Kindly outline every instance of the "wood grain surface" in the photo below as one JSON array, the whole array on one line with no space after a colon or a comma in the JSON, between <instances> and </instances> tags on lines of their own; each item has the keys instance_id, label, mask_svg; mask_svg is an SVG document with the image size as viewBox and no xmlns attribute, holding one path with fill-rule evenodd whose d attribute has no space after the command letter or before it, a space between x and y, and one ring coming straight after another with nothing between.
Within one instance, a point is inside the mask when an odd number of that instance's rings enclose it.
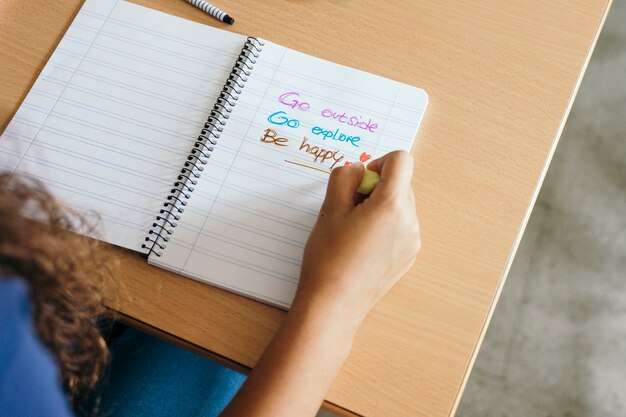
<instances>
[{"instance_id":1,"label":"wood grain surface","mask_svg":"<svg viewBox=\"0 0 626 417\"><path fill-rule=\"evenodd\" d=\"M414 267L369 315L355 341L353 352L327 396L327 406L365 416L410 416L441 417L453 414L576 91L607 12L611 0L411 1L306 1L278 0L214 1L237 20L234 26L224 25L180 0L135 0L140 4L227 30L261 37L310 54L426 89L431 99L413 149L415 160L414 186L422 229L423 248ZM112 247L120 265L107 290L108 305L137 324L248 368L253 365L284 316L281 311L150 266L140 255ZM81 0L0 0L0 130L5 128L81 5Z\"/></svg>"}]
</instances>

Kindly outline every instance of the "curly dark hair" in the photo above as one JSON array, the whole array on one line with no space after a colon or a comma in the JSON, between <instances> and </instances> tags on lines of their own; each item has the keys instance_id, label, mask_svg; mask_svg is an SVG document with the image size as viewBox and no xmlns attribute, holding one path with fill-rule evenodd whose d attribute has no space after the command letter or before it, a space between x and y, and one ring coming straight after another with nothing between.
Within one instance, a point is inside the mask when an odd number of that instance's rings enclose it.
<instances>
[{"instance_id":1,"label":"curly dark hair","mask_svg":"<svg viewBox=\"0 0 626 417\"><path fill-rule=\"evenodd\" d=\"M97 383L108 362L108 350L95 321L104 311L103 290L104 278L110 274L110 264L98 241L81 236L75 232L94 229L81 215L60 205L39 182L7 173L0 173L0 276L13 276L23 279L29 290L36 331L41 339L50 350L60 370L64 386L74 407L80 405Z\"/></svg>"}]
</instances>

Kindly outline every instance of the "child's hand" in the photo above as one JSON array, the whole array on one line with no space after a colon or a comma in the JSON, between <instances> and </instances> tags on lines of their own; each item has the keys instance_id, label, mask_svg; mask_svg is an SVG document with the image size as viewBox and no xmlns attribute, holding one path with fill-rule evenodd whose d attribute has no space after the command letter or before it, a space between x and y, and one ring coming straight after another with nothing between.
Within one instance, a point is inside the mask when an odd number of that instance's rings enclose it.
<instances>
[{"instance_id":1,"label":"child's hand","mask_svg":"<svg viewBox=\"0 0 626 417\"><path fill-rule=\"evenodd\" d=\"M412 176L412 158L408 153L398 151L386 155L370 163L367 168L381 173L381 181L366 200L359 204L356 190L363 176L363 166L358 164L337 168L332 171L328 186L326 198L305 249L300 284L293 308L305 308L309 311L329 310L351 330L355 330L369 311L412 265L420 246L419 226L416 215L414 195L410 184Z\"/></svg>"},{"instance_id":2,"label":"child's hand","mask_svg":"<svg viewBox=\"0 0 626 417\"><path fill-rule=\"evenodd\" d=\"M358 205L356 190L363 175L363 168L361 164L333 169L328 186L326 198L305 250L300 283L292 308L242 388L221 416L291 417L315 415L321 402L350 350L354 333L369 310L400 278L412 265L419 247L419 228L415 214L414 199L410 184L412 173L412 159L406 152L394 152L370 163L368 168L381 173L381 180L368 199Z\"/></svg>"}]
</instances>

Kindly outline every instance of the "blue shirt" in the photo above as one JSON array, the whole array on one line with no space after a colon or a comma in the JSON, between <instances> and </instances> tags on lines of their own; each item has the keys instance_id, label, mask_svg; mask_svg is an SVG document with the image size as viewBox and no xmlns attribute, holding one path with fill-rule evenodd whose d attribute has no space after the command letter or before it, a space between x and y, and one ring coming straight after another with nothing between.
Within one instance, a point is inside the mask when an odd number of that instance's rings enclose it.
<instances>
[{"instance_id":1,"label":"blue shirt","mask_svg":"<svg viewBox=\"0 0 626 417\"><path fill-rule=\"evenodd\" d=\"M67 417L72 415L67 399L61 387L61 379L56 365L50 353L35 334L27 287L21 280L0 278L0 413L7 416L24 417L36 416Z\"/></svg>"}]
</instances>

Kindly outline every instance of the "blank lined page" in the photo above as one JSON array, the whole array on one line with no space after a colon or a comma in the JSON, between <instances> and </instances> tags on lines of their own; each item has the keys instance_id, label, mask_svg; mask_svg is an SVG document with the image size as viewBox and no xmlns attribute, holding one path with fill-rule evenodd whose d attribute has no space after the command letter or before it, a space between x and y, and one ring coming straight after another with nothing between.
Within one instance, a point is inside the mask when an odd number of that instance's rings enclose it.
<instances>
[{"instance_id":1,"label":"blank lined page","mask_svg":"<svg viewBox=\"0 0 626 417\"><path fill-rule=\"evenodd\" d=\"M366 162L393 150L410 149L427 103L427 94L420 89L326 61L266 42L213 154L162 257L150 257L150 261L189 276L283 307L289 306L295 293L304 246L323 200L330 168L361 160Z\"/></svg>"},{"instance_id":2,"label":"blank lined page","mask_svg":"<svg viewBox=\"0 0 626 417\"><path fill-rule=\"evenodd\" d=\"M144 239L191 149L245 41L245 37L178 18L123 1L111 0L87 0L4 133L0 139L0 169L33 176L43 182L60 200L84 213L100 216L99 234L105 241L139 251Z\"/></svg>"}]
</instances>

